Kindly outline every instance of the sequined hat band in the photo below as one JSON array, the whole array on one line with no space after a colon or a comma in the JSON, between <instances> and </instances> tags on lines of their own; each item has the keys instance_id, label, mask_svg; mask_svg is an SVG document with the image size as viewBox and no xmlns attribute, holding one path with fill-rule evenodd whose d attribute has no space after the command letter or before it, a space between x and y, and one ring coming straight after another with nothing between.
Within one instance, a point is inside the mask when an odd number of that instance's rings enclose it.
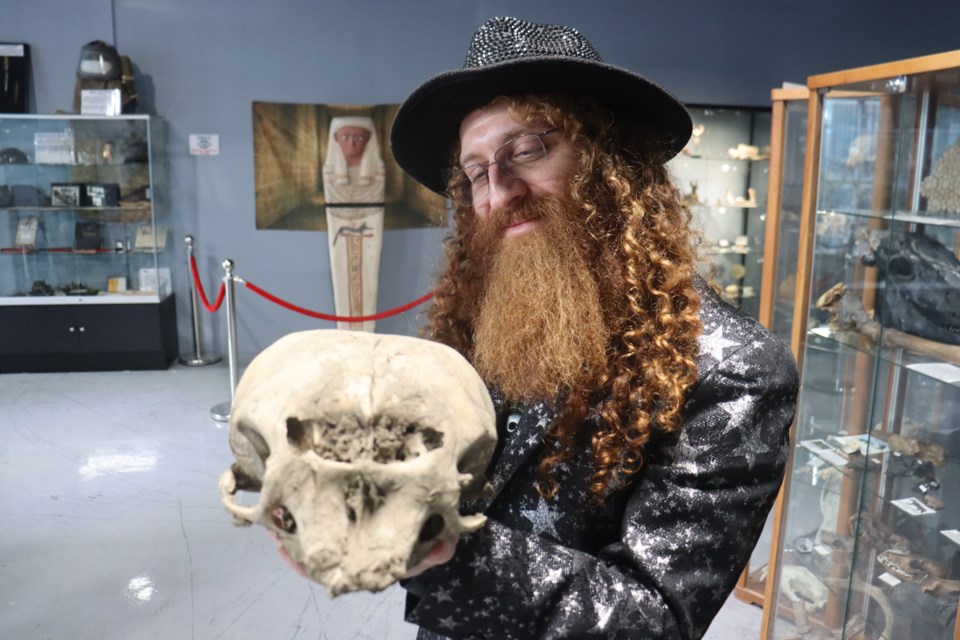
<instances>
[{"instance_id":1,"label":"sequined hat band","mask_svg":"<svg viewBox=\"0 0 960 640\"><path fill-rule=\"evenodd\" d=\"M394 121L391 133L391 143L395 159L404 170L433 191L442 193L446 187L447 163L459 136L459 124L467 114L498 96L532 93L563 93L594 98L621 120L642 124L651 132L667 155L677 154L690 139L691 118L677 99L649 80L628 70L603 62L598 52L576 29L560 25L537 24L509 17L498 17L489 20L477 30L471 41L463 68L442 73L428 80L413 92L401 106Z\"/></svg>"}]
</instances>

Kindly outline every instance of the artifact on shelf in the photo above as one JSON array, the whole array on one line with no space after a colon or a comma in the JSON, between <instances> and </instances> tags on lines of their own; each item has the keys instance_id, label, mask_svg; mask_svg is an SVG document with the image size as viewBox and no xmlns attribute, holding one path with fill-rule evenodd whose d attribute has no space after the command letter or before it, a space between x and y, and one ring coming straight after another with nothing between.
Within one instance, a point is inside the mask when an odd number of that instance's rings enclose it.
<instances>
[{"instance_id":1,"label":"artifact on shelf","mask_svg":"<svg viewBox=\"0 0 960 640\"><path fill-rule=\"evenodd\" d=\"M114 46L98 39L82 46L78 63L73 100L73 113L81 113L82 94L83 90L105 90L116 89L120 91L120 99L121 113L135 113L138 96L136 91L134 69L129 57L120 55Z\"/></svg>"},{"instance_id":2,"label":"artifact on shelf","mask_svg":"<svg viewBox=\"0 0 960 640\"><path fill-rule=\"evenodd\" d=\"M942 579L946 577L948 572L946 567L935 561L920 555L893 549L889 549L879 553L877 559L884 568L899 579L907 582L920 583L930 577Z\"/></svg>"},{"instance_id":3,"label":"artifact on shelf","mask_svg":"<svg viewBox=\"0 0 960 640\"><path fill-rule=\"evenodd\" d=\"M960 365L960 346L938 342L910 334L894 329L882 327L864 308L861 299L848 291L843 283L838 283L829 289L817 299L815 307L831 314L829 325L832 330L841 334L852 331L862 334L875 343L880 342L883 346L891 348L900 348Z\"/></svg>"},{"instance_id":4,"label":"artifact on shelf","mask_svg":"<svg viewBox=\"0 0 960 640\"><path fill-rule=\"evenodd\" d=\"M683 199L686 204L690 206L696 206L702 203L699 196L697 193L698 186L698 182L692 179L689 183L691 188L690 192L684 195Z\"/></svg>"},{"instance_id":5,"label":"artifact on shelf","mask_svg":"<svg viewBox=\"0 0 960 640\"><path fill-rule=\"evenodd\" d=\"M852 168L856 167L866 162L871 162L875 161L876 147L874 136L870 134L862 134L853 140L848 148L848 156L845 163L847 167Z\"/></svg>"},{"instance_id":6,"label":"artifact on shelf","mask_svg":"<svg viewBox=\"0 0 960 640\"><path fill-rule=\"evenodd\" d=\"M63 286L59 287L55 290L55 295L80 296L89 296L98 295L100 291L97 288L91 287L81 282L70 282Z\"/></svg>"},{"instance_id":7,"label":"artifact on shelf","mask_svg":"<svg viewBox=\"0 0 960 640\"><path fill-rule=\"evenodd\" d=\"M37 280L32 283L31 289L27 292L21 292L14 294L16 297L31 296L29 297L51 296L55 295L55 289L42 280Z\"/></svg>"},{"instance_id":8,"label":"artifact on shelf","mask_svg":"<svg viewBox=\"0 0 960 640\"><path fill-rule=\"evenodd\" d=\"M883 628L875 637L880 638L894 638L896 626L895 621L895 611L887 596L881 588L875 585L867 583L856 575L852 575L848 578L825 577L825 583L829 588L838 592L844 592L849 588L853 591L858 591L868 598L874 601L883 614ZM865 638L866 622L856 613L846 622L842 631L842 638ZM833 637L841 637L840 633Z\"/></svg>"},{"instance_id":9,"label":"artifact on shelf","mask_svg":"<svg viewBox=\"0 0 960 640\"><path fill-rule=\"evenodd\" d=\"M701 143L701 137L705 131L705 125L701 124L697 124L692 127L691 138L687 145L683 148L682 153L685 155L692 157L700 157L699 151L699 147Z\"/></svg>"},{"instance_id":10,"label":"artifact on shelf","mask_svg":"<svg viewBox=\"0 0 960 640\"><path fill-rule=\"evenodd\" d=\"M890 527L875 517L865 514L861 516L854 514L848 520L848 529L851 535L856 536L858 543L866 545L878 550L893 549L907 553L914 550L913 542L908 538L898 534Z\"/></svg>"},{"instance_id":11,"label":"artifact on shelf","mask_svg":"<svg viewBox=\"0 0 960 640\"><path fill-rule=\"evenodd\" d=\"M769 147L765 147L762 151L758 146L740 143L734 147L728 149L728 155L731 159L740 160L749 160L754 161L765 160L769 158Z\"/></svg>"},{"instance_id":12,"label":"artifact on shelf","mask_svg":"<svg viewBox=\"0 0 960 640\"><path fill-rule=\"evenodd\" d=\"M733 193L731 188L727 188L725 195L725 201L718 200L718 205L723 206L723 205L744 208L753 208L757 206L756 195L756 190L753 188L748 188L748 197L746 198L739 196L734 197Z\"/></svg>"},{"instance_id":13,"label":"artifact on shelf","mask_svg":"<svg viewBox=\"0 0 960 640\"><path fill-rule=\"evenodd\" d=\"M916 438L896 433L889 434L881 432L874 432L876 436L886 441L891 450L897 454L914 457L920 460L929 462L936 467L943 467L946 462L946 457L944 447L938 444L921 441Z\"/></svg>"},{"instance_id":14,"label":"artifact on shelf","mask_svg":"<svg viewBox=\"0 0 960 640\"><path fill-rule=\"evenodd\" d=\"M846 217L835 212L829 211L818 217L816 225L816 232L818 243L822 248L829 249L845 248L853 238L853 230L852 226Z\"/></svg>"},{"instance_id":15,"label":"artifact on shelf","mask_svg":"<svg viewBox=\"0 0 960 640\"><path fill-rule=\"evenodd\" d=\"M920 194L927 199L927 212L960 212L960 138L947 149L930 174L921 181Z\"/></svg>"},{"instance_id":16,"label":"artifact on shelf","mask_svg":"<svg viewBox=\"0 0 960 640\"><path fill-rule=\"evenodd\" d=\"M879 316L881 324L919 337L960 346L960 261L954 253L935 239L920 233L895 232L872 229L866 235L868 250L860 259L864 265L877 267L884 285L878 297Z\"/></svg>"},{"instance_id":17,"label":"artifact on shelf","mask_svg":"<svg viewBox=\"0 0 960 640\"><path fill-rule=\"evenodd\" d=\"M49 206L51 201L49 196L41 189L32 185L22 185L18 184L11 187L12 199L12 207L40 207Z\"/></svg>"},{"instance_id":18,"label":"artifact on shelf","mask_svg":"<svg viewBox=\"0 0 960 640\"><path fill-rule=\"evenodd\" d=\"M0 149L0 164L27 164L29 161L28 157L22 150L12 147L9 147Z\"/></svg>"},{"instance_id":19,"label":"artifact on shelf","mask_svg":"<svg viewBox=\"0 0 960 640\"><path fill-rule=\"evenodd\" d=\"M313 579L325 585L332 596L356 590L378 591L395 583L439 541L479 529L487 520L482 514L460 515L461 502L481 498L489 489L484 473L497 443L493 403L481 378L464 358L446 346L412 337L337 330L314 330L288 334L259 354L248 367L234 392L228 439L237 461L220 477L220 498L237 525L261 524L274 534L292 559ZM235 495L238 490L261 492L256 505L239 505Z\"/></svg>"}]
</instances>

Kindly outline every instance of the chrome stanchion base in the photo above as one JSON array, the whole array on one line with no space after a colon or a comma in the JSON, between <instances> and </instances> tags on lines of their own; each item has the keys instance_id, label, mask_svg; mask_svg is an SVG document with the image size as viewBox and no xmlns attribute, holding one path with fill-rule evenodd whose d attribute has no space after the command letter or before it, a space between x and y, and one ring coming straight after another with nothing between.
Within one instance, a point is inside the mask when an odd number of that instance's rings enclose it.
<instances>
[{"instance_id":1,"label":"chrome stanchion base","mask_svg":"<svg viewBox=\"0 0 960 640\"><path fill-rule=\"evenodd\" d=\"M178 360L180 364L187 366L203 366L216 363L222 360L222 356L212 355L203 355L199 358L194 354L186 354L179 356Z\"/></svg>"},{"instance_id":2,"label":"chrome stanchion base","mask_svg":"<svg viewBox=\"0 0 960 640\"><path fill-rule=\"evenodd\" d=\"M226 402L215 405L210 410L211 417L214 421L223 422L227 422L230 420L231 406L231 402Z\"/></svg>"}]
</instances>

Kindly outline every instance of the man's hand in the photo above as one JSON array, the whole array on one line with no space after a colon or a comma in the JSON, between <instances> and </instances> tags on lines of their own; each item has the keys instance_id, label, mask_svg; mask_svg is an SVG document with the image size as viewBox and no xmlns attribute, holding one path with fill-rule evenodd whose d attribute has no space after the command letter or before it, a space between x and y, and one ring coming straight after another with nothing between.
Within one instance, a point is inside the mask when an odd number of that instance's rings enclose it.
<instances>
[{"instance_id":1,"label":"man's hand","mask_svg":"<svg viewBox=\"0 0 960 640\"><path fill-rule=\"evenodd\" d=\"M402 579L407 579L416 576L433 567L450 561L455 553L459 537L440 538L421 561L416 565L408 570ZM277 546L278 551L285 564L300 576L312 580L304 566L293 559L288 553L279 537L272 531L268 530L268 533Z\"/></svg>"},{"instance_id":2,"label":"man's hand","mask_svg":"<svg viewBox=\"0 0 960 640\"><path fill-rule=\"evenodd\" d=\"M416 565L410 568L402 578L406 579L414 577L435 566L443 564L451 560L455 553L459 536L443 538L438 539L425 557Z\"/></svg>"},{"instance_id":3,"label":"man's hand","mask_svg":"<svg viewBox=\"0 0 960 640\"><path fill-rule=\"evenodd\" d=\"M288 553L279 537L272 531L268 529L268 533L275 543L282 559L293 571L304 578L311 579L304 566L294 560Z\"/></svg>"}]
</instances>

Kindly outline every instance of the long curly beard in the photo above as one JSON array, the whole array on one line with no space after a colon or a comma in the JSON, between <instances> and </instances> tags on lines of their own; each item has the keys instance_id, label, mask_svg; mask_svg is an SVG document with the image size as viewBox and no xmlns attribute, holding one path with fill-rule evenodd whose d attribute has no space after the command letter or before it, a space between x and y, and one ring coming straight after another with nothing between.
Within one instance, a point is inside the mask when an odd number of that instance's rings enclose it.
<instances>
[{"instance_id":1,"label":"long curly beard","mask_svg":"<svg viewBox=\"0 0 960 640\"><path fill-rule=\"evenodd\" d=\"M486 381L498 387L510 402L535 398L552 398L585 384L592 377L591 372L604 368L610 332L605 325L595 264L591 268L591 251L595 244L583 227L582 215L568 197L547 196L506 212L496 212L476 221L477 228L468 253L481 264L480 303L474 327L473 364ZM503 237L503 230L510 222L542 217L538 226L516 237Z\"/></svg>"}]
</instances>

